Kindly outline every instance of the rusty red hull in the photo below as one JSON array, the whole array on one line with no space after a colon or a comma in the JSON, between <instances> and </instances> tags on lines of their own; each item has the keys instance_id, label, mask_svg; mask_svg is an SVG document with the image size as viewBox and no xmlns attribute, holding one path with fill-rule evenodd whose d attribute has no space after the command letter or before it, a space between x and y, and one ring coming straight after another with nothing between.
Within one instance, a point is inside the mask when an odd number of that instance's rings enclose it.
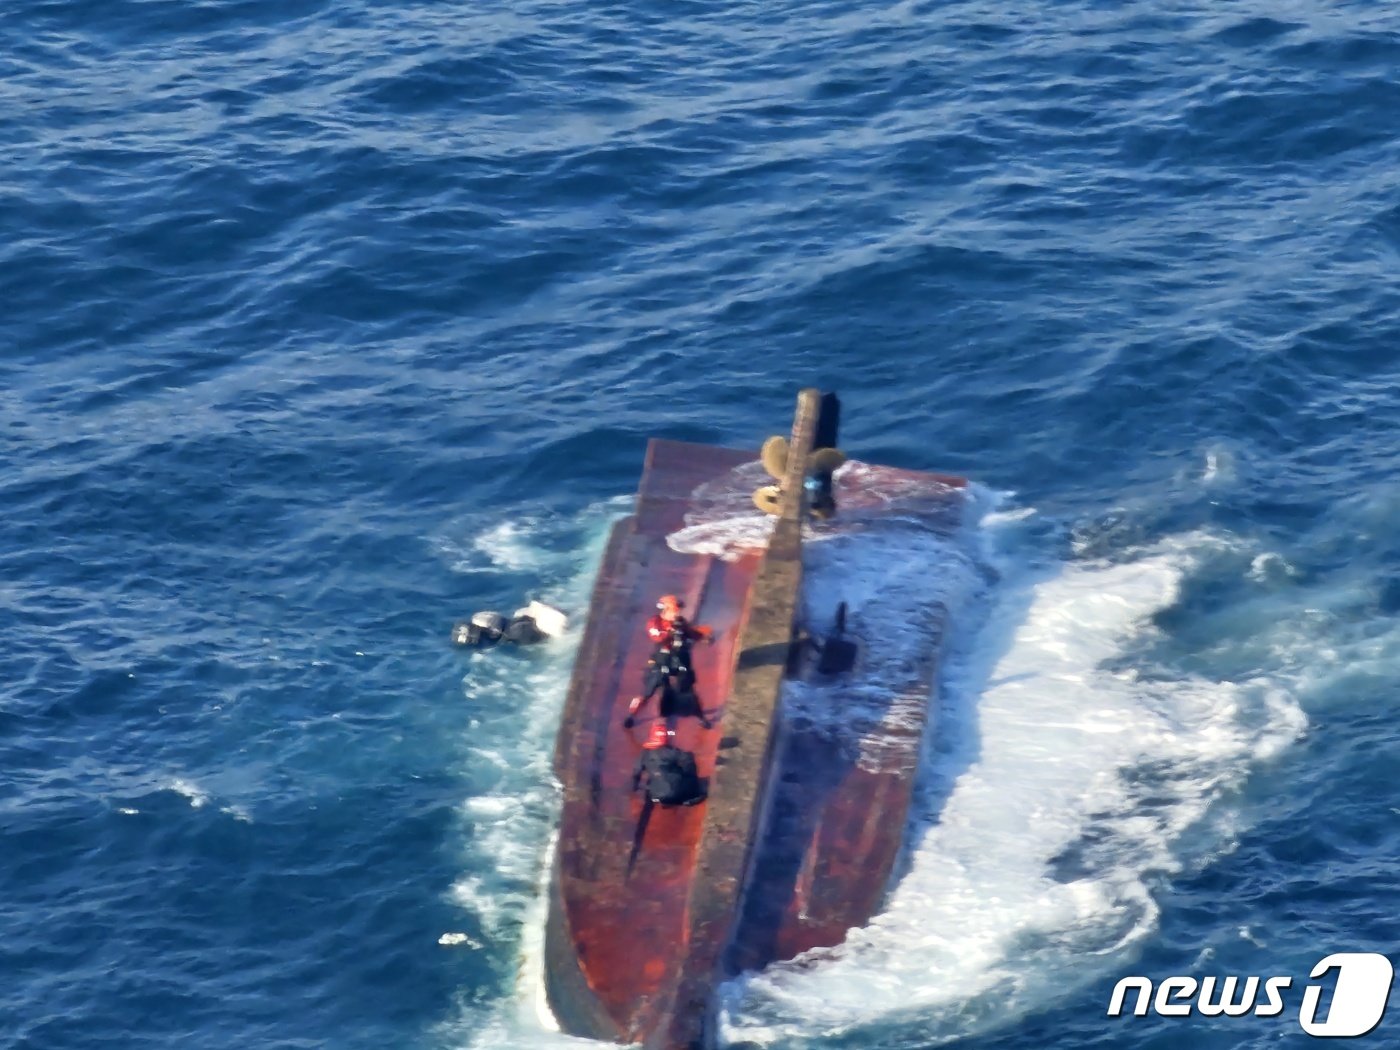
<instances>
[{"instance_id":1,"label":"rusty red hull","mask_svg":"<svg viewBox=\"0 0 1400 1050\"><path fill-rule=\"evenodd\" d=\"M753 453L660 441L651 444L635 514L616 524L601 567L554 758L564 793L559 839L551 878L545 973L548 1001L563 1030L599 1039L689 1050L704 1025L693 1016L724 972L752 969L817 946L839 944L851 927L865 923L878 908L899 851L937 658L936 646L908 669L907 680L891 694L889 723L880 725L879 748L852 751L799 721L781 727L773 706L772 729L749 797L718 796L691 808L646 808L631 787L633 765L657 708L648 707L631 731L622 726L629 698L637 693L650 647L642 627L660 592L682 595L694 620L714 627L717 641L694 651L702 707L715 724L709 731L683 711L675 720L680 746L695 752L701 777L711 777L738 735L755 736L737 708L726 727L725 706L732 685L764 560L757 549L727 560L672 550L666 537L683 526L697 489L713 485L753 459ZM800 675L799 645L789 638L778 661ZM955 489L963 479L906 474ZM738 827L747 841L726 843Z\"/></svg>"},{"instance_id":2,"label":"rusty red hull","mask_svg":"<svg viewBox=\"0 0 1400 1050\"><path fill-rule=\"evenodd\" d=\"M668 442L651 443L635 514L615 525L596 587L556 754L556 770L565 791L546 937L546 985L551 1007L565 1030L597 1038L632 1043L665 1026L689 946L688 904L707 807L644 807L641 793L630 790L634 765L652 721L660 715L653 699L630 730L622 726L629 699L638 693L651 647L643 626L661 592L682 596L693 621L713 628L715 644L696 646L693 654L700 705L716 727L704 730L697 718L684 714L675 719L678 746L694 752L701 778L712 776L732 674L760 551L732 561L677 553L667 545L666 535L681 527L691 491L753 458L751 453Z\"/></svg>"}]
</instances>

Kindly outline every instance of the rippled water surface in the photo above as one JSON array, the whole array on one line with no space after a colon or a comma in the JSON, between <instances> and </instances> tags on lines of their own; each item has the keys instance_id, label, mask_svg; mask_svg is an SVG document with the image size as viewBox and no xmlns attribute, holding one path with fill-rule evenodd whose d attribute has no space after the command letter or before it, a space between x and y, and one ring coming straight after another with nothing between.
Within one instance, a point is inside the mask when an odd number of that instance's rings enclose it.
<instances>
[{"instance_id":1,"label":"rippled water surface","mask_svg":"<svg viewBox=\"0 0 1400 1050\"><path fill-rule=\"evenodd\" d=\"M960 605L902 877L879 918L831 956L750 976L724 989L725 1039L782 1047L1302 1047L1294 998L1282 1018L1105 1018L1110 989L1125 974L1289 974L1301 983L1327 951L1394 951L1400 930L1396 667L1400 667L1400 477L1392 447L1400 414L1400 14L1382 3L1141 3L522 3L12 0L0 12L0 1044L35 1050L158 1047L457 1048L546 1045L533 1009L542 873L557 807L547 762L577 634L526 653L456 654L445 642L453 618L539 596L582 615L608 523L627 510L649 434L757 448L807 382L843 392L845 445L866 461L968 474L980 484L974 551L985 585ZM1400 1045L1392 1019L1367 1044ZM908 568L938 586L932 555Z\"/></svg>"}]
</instances>

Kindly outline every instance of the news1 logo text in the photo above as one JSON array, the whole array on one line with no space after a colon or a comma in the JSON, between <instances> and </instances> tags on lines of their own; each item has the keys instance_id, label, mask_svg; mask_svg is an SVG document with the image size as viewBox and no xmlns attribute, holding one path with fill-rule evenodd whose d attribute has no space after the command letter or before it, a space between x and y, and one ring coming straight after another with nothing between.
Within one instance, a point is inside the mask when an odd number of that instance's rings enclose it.
<instances>
[{"instance_id":1,"label":"news1 logo text","mask_svg":"<svg viewBox=\"0 0 1400 1050\"><path fill-rule=\"evenodd\" d=\"M1163 1017L1188 1017L1194 1012L1206 1017L1279 1016L1289 1009L1287 992L1293 987L1292 977L1195 977L1171 976L1156 982L1137 976L1123 978L1114 987L1107 1012L1110 1017L1122 1017L1134 993L1130 1016L1142 1017L1151 1012ZM1304 1033L1321 1038L1348 1038L1366 1035L1378 1026L1386 1009L1395 971L1388 957L1373 953L1333 953L1320 960L1309 973L1312 982L1336 972L1330 1006L1323 1011L1320 1006L1325 986L1312 983L1305 984L1296 1017Z\"/></svg>"}]
</instances>

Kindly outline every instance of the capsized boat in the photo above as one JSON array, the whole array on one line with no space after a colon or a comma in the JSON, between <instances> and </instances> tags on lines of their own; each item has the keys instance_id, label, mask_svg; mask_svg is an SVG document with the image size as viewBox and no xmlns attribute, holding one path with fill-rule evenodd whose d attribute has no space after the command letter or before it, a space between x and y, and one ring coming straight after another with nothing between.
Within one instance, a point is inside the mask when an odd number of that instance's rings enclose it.
<instances>
[{"instance_id":1,"label":"capsized boat","mask_svg":"<svg viewBox=\"0 0 1400 1050\"><path fill-rule=\"evenodd\" d=\"M634 514L616 523L603 556L561 723L554 764L564 798L550 881L543 975L548 1004L562 1031L657 1050L690 1050L709 1045L715 1033L715 989L726 977L840 941L877 910L895 866L928 716L948 611L935 589L920 608L882 608L880 593L843 595L840 567L847 560L871 559L926 575L964 518L965 478L848 463L835 452L839 405L834 396L803 390L788 439L766 443L761 459L748 451L662 440L650 442ZM630 727L623 723L653 650L644 626L662 592L681 596L694 622L710 626L714 641L691 652L697 686L688 706L646 707ZM693 754L709 797L690 807L652 806L633 787L633 767L655 719L674 726L676 745ZM804 585L804 564L824 562L823 585Z\"/></svg>"}]
</instances>

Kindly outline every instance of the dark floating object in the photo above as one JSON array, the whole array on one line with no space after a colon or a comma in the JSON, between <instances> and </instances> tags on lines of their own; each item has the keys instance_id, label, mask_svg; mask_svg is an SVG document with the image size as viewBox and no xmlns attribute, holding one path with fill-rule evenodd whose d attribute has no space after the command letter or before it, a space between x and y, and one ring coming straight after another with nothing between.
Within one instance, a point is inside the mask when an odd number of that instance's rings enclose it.
<instances>
[{"instance_id":1,"label":"dark floating object","mask_svg":"<svg viewBox=\"0 0 1400 1050\"><path fill-rule=\"evenodd\" d=\"M475 613L470 620L453 624L451 639L454 645L472 648L488 648L502 641L517 645L532 645L562 634L567 626L567 619L561 611L538 601L532 601L529 605L519 610L509 619L499 612L483 611Z\"/></svg>"}]
</instances>

